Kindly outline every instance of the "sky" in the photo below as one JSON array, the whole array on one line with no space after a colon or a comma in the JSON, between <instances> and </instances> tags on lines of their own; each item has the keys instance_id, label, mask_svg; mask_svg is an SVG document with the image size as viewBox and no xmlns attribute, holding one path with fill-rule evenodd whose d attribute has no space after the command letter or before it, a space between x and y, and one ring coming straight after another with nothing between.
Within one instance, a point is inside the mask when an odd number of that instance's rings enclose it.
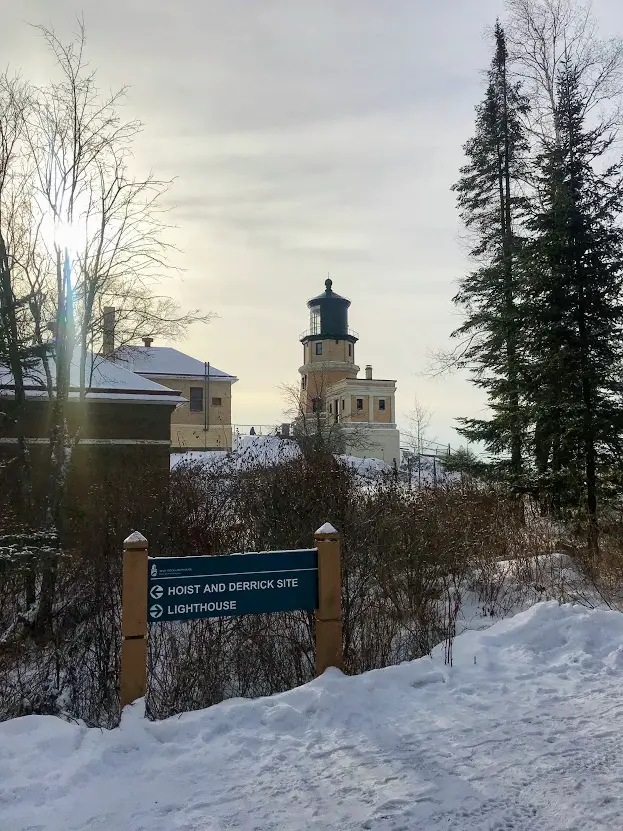
<instances>
[{"instance_id":1,"label":"sky","mask_svg":"<svg viewBox=\"0 0 623 831\"><path fill-rule=\"evenodd\" d=\"M357 364L372 364L375 377L397 379L397 422L405 429L416 398L432 414L428 437L454 446L463 442L455 431L457 417L485 414L485 399L464 374L430 377L431 355L452 345L449 336L461 319L451 300L469 262L451 188L463 159L462 146L473 131L474 107L483 96L483 76L492 52L485 33L504 12L504 0L180 0L22 0L18 3L3 2L3 59L35 81L44 80L49 71L43 43L29 23L51 25L63 38L72 34L76 14L85 17L89 59L103 89L130 85L125 112L146 124L135 148L136 166L176 180L171 192L175 267L183 268L161 287L184 306L218 314L210 325L194 325L185 341L173 345L240 378L233 391L233 423L258 426L280 423L287 407L281 385L298 382L303 350L298 338L308 324L307 300L322 291L328 273L336 291L352 300L349 325L359 333ZM605 35L623 32L623 4L618 0L596 0L594 7Z\"/></svg>"}]
</instances>

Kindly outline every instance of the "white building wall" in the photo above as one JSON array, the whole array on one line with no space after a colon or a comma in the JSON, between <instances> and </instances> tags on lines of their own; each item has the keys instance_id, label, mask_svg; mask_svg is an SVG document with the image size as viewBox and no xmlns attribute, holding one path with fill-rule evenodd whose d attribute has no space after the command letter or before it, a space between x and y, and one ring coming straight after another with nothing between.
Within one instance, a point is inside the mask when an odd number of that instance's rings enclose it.
<instances>
[{"instance_id":1,"label":"white building wall","mask_svg":"<svg viewBox=\"0 0 623 831\"><path fill-rule=\"evenodd\" d=\"M379 459L391 465L394 460L398 466L400 462L400 434L396 425L386 425L361 423L351 426L347 424L342 425L346 443L346 454L361 458L370 458ZM348 442L348 432L356 433L351 446Z\"/></svg>"}]
</instances>

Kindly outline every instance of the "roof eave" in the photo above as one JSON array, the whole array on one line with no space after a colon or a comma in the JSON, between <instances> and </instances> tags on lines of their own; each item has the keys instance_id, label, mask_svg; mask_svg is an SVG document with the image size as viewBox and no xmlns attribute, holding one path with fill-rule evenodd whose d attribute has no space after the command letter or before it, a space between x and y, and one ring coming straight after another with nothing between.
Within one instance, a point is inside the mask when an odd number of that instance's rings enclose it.
<instances>
[{"instance_id":1,"label":"roof eave","mask_svg":"<svg viewBox=\"0 0 623 831\"><path fill-rule=\"evenodd\" d=\"M236 383L239 379L238 377L226 375L224 376L198 374L164 373L159 372L139 371L134 370L135 374L150 379L156 378L174 380L185 380L204 381L207 377L207 380L221 382Z\"/></svg>"}]
</instances>

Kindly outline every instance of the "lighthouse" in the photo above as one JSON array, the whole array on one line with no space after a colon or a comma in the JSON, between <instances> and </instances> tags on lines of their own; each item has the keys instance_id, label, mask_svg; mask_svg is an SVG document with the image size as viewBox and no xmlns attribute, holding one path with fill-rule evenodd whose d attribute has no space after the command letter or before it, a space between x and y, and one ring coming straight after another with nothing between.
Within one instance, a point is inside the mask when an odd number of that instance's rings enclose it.
<instances>
[{"instance_id":1,"label":"lighthouse","mask_svg":"<svg viewBox=\"0 0 623 831\"><path fill-rule=\"evenodd\" d=\"M309 300L307 304L309 311L309 328L301 336L304 352L304 361L299 370L301 376L302 398L306 412L315 412L320 408L324 408L329 387L338 381L348 378L356 378L360 369L355 363L355 345L358 340L357 334L348 328L348 310L351 304L349 300L334 292L332 288L332 281L329 277L325 282L325 292Z\"/></svg>"},{"instance_id":2,"label":"lighthouse","mask_svg":"<svg viewBox=\"0 0 623 831\"><path fill-rule=\"evenodd\" d=\"M399 433L395 419L396 380L374 379L371 363L366 365L364 378L359 378L360 367L356 363L355 351L359 340L358 334L349 327L349 312L351 301L333 291L333 280L326 278L325 291L306 302L309 312L309 328L299 337L303 348L303 363L298 370L301 376L301 412L308 414L315 413L326 426L338 425L348 454L361 457L377 458L390 463L399 463Z\"/></svg>"}]
</instances>

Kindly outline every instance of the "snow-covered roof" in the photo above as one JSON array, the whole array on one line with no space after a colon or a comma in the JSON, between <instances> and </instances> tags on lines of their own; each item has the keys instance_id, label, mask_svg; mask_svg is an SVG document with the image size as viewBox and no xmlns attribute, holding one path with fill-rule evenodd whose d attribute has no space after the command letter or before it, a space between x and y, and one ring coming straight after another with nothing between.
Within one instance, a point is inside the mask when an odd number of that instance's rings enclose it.
<instances>
[{"instance_id":1,"label":"snow-covered roof","mask_svg":"<svg viewBox=\"0 0 623 831\"><path fill-rule=\"evenodd\" d=\"M179 404L186 401L181 395L170 389L130 371L125 367L89 353L86 368L86 396L89 400L140 401L148 401L152 403ZM43 366L41 363L28 372L25 379L26 390L29 397L47 397L47 391ZM78 398L80 390L80 367L79 356L75 354L70 369L70 398ZM13 396L14 378L7 366L0 364L0 396ZM53 380L57 376L54 361L49 360Z\"/></svg>"},{"instance_id":2,"label":"snow-covered roof","mask_svg":"<svg viewBox=\"0 0 623 831\"><path fill-rule=\"evenodd\" d=\"M117 360L133 372L154 377L165 377L203 379L206 371L206 365L201 361L171 347L139 346L133 346L124 350L123 355ZM238 380L235 376L209 365L209 378L234 383Z\"/></svg>"}]
</instances>

